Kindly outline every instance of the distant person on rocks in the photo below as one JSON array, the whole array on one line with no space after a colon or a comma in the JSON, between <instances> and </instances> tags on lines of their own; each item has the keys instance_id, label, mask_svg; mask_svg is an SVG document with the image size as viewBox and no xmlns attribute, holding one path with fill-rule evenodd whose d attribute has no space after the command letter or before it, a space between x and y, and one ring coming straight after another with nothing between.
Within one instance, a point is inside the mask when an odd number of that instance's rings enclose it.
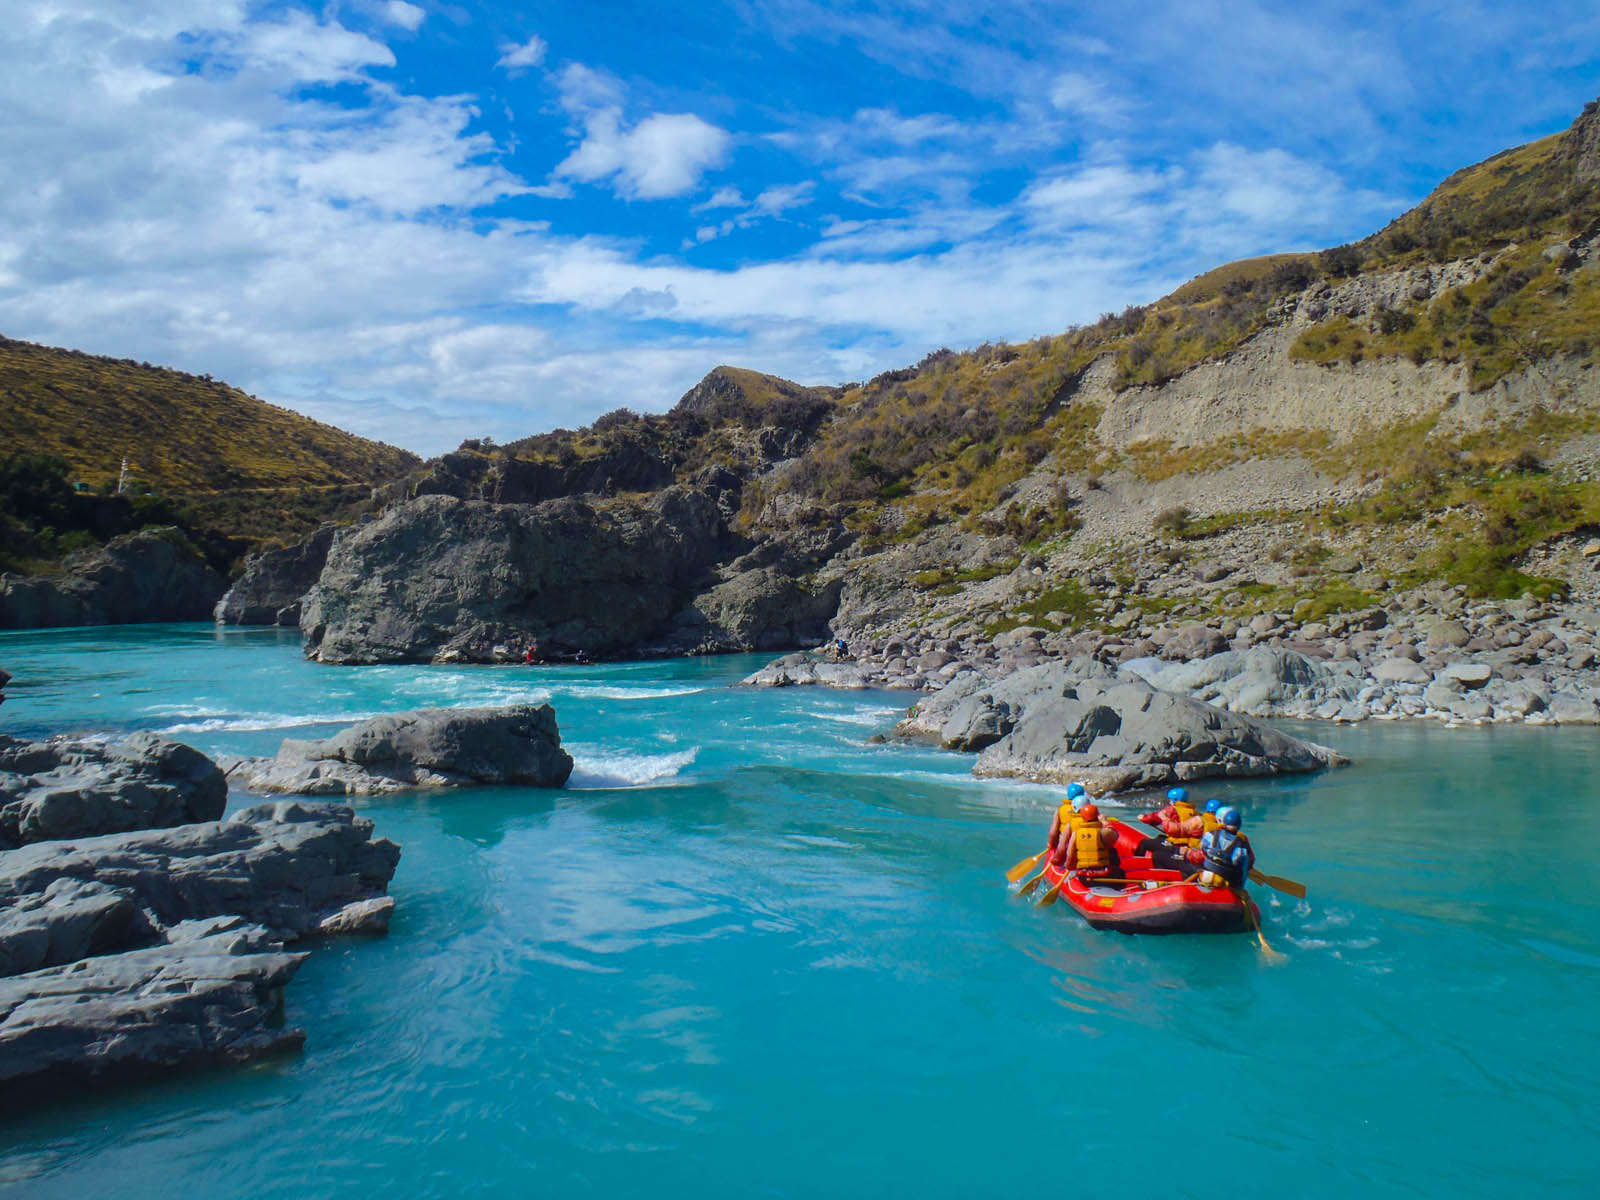
<instances>
[{"instance_id":1,"label":"distant person on rocks","mask_svg":"<svg viewBox=\"0 0 1600 1200\"><path fill-rule=\"evenodd\" d=\"M1240 832L1243 817L1237 808L1229 806L1221 809L1217 814L1221 828L1205 834L1200 845L1187 851L1188 862L1201 868L1198 881L1202 886L1243 888L1255 863L1255 855L1247 837Z\"/></svg>"},{"instance_id":2,"label":"distant person on rocks","mask_svg":"<svg viewBox=\"0 0 1600 1200\"><path fill-rule=\"evenodd\" d=\"M1074 782L1068 786L1066 798L1058 807L1053 817L1048 836L1047 845L1048 854L1053 860L1063 838L1069 837L1076 822L1077 811L1087 802L1087 790L1082 783Z\"/></svg>"},{"instance_id":3,"label":"distant person on rocks","mask_svg":"<svg viewBox=\"0 0 1600 1200\"><path fill-rule=\"evenodd\" d=\"M834 657L837 660L846 660L849 656L848 647L844 639L841 637L836 639L833 647Z\"/></svg>"},{"instance_id":4,"label":"distant person on rocks","mask_svg":"<svg viewBox=\"0 0 1600 1200\"><path fill-rule=\"evenodd\" d=\"M580 648L575 652L574 661L576 665L587 665L592 661L585 649Z\"/></svg>"},{"instance_id":5,"label":"distant person on rocks","mask_svg":"<svg viewBox=\"0 0 1600 1200\"><path fill-rule=\"evenodd\" d=\"M528 647L525 651L523 660L526 665L532 665L542 662L542 657L539 643L535 640Z\"/></svg>"},{"instance_id":6,"label":"distant person on rocks","mask_svg":"<svg viewBox=\"0 0 1600 1200\"><path fill-rule=\"evenodd\" d=\"M1087 802L1079 811L1070 836L1063 839L1064 853L1058 850L1058 864L1086 881L1111 874L1117 866L1117 833L1101 823L1097 806Z\"/></svg>"}]
</instances>

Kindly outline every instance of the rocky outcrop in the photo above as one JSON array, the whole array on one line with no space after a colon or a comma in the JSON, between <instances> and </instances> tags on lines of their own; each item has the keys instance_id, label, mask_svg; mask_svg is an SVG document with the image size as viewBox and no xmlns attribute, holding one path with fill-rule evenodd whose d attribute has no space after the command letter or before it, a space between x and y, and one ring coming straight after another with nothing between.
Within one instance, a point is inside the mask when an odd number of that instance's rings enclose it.
<instances>
[{"instance_id":1,"label":"rocky outcrop","mask_svg":"<svg viewBox=\"0 0 1600 1200\"><path fill-rule=\"evenodd\" d=\"M0 628L27 628L201 620L208 618L227 585L223 576L209 566L175 529L144 530L120 537L98 550L80 552L66 558L61 574L47 577L0 575Z\"/></svg>"},{"instance_id":2,"label":"rocky outcrop","mask_svg":"<svg viewBox=\"0 0 1600 1200\"><path fill-rule=\"evenodd\" d=\"M336 533L323 573L307 599L301 621L309 656L332 663L446 660L489 661L520 656L521 648L536 640L547 654L579 649L598 655L627 649L659 637L714 562L727 555L726 517L713 490L673 486L643 502L563 499L537 505L499 505L444 496L426 496L391 510L377 521Z\"/></svg>"},{"instance_id":3,"label":"rocky outcrop","mask_svg":"<svg viewBox=\"0 0 1600 1200\"><path fill-rule=\"evenodd\" d=\"M305 1031L274 1022L282 1010L283 990L307 955L286 952L267 930L234 916L187 921L172 928L160 944L0 979L0 1107L14 1110L54 1095L80 1093L179 1069L235 1063L301 1048Z\"/></svg>"},{"instance_id":4,"label":"rocky outcrop","mask_svg":"<svg viewBox=\"0 0 1600 1200\"><path fill-rule=\"evenodd\" d=\"M0 735L0 849L11 849L29 843L217 820L223 813L228 789L222 772L210 759L187 746L150 733L138 733L115 745L59 739L43 742L25 742Z\"/></svg>"},{"instance_id":5,"label":"rocky outcrop","mask_svg":"<svg viewBox=\"0 0 1600 1200\"><path fill-rule=\"evenodd\" d=\"M831 618L837 608L842 581L836 580L810 588L777 568L765 567L741 573L697 595L675 621L668 643L701 653L762 650L814 643L827 637Z\"/></svg>"},{"instance_id":6,"label":"rocky outcrop","mask_svg":"<svg viewBox=\"0 0 1600 1200\"><path fill-rule=\"evenodd\" d=\"M373 823L344 806L281 800L244 810L227 820L29 845L0 854L0 910L19 921L2 955L26 971L27 946L38 946L41 927L49 944L68 944L81 935L116 942L111 932L84 935L64 933L64 923L113 930L125 919L110 911L108 892L132 903L142 919L127 918L128 937L138 941L144 929L163 929L196 917L238 915L292 938L306 935L347 906L383 895L400 856L398 845L372 835ZM75 884L95 884L104 892L71 887Z\"/></svg>"},{"instance_id":7,"label":"rocky outcrop","mask_svg":"<svg viewBox=\"0 0 1600 1200\"><path fill-rule=\"evenodd\" d=\"M547 705L494 708L421 710L371 719L328 739L317 741L285 741L276 757L237 760L237 778L250 790L317 795L385 793L408 788L474 784L561 787L570 775L574 760L561 749L555 711Z\"/></svg>"},{"instance_id":8,"label":"rocky outcrop","mask_svg":"<svg viewBox=\"0 0 1600 1200\"><path fill-rule=\"evenodd\" d=\"M974 675L957 681L923 704L897 729L903 736L934 736L946 748L980 752L973 774L1062 784L1082 778L1102 794L1215 777L1255 776L1318 770L1346 761L1332 750L1288 736L1250 719L1186 697L1157 690L1136 676L1115 674L1098 662L1078 660L1024 669L990 685Z\"/></svg>"},{"instance_id":9,"label":"rocky outcrop","mask_svg":"<svg viewBox=\"0 0 1600 1200\"><path fill-rule=\"evenodd\" d=\"M296 545L264 551L248 558L241 574L215 606L213 616L218 624L298 626L303 598L316 583L323 569L335 530L333 525L321 527L308 539Z\"/></svg>"},{"instance_id":10,"label":"rocky outcrop","mask_svg":"<svg viewBox=\"0 0 1600 1200\"><path fill-rule=\"evenodd\" d=\"M282 943L310 936L386 931L394 901L385 893L401 852L393 842L372 838L373 823L338 805L280 802L256 806L222 822L226 779L214 763L190 748L144 733L112 747L57 739L33 744L0 737L0 784L7 837L28 844L0 851L0 1084L0 1108L180 1069L239 1061L301 1047L304 1032L280 1023L283 989L305 956L285 951Z\"/></svg>"}]
</instances>

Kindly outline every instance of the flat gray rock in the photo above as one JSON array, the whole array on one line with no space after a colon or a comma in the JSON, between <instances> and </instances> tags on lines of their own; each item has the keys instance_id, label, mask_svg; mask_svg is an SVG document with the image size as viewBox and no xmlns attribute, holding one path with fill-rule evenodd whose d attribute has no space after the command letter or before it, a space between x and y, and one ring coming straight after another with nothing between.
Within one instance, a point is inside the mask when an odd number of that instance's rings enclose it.
<instances>
[{"instance_id":1,"label":"flat gray rock","mask_svg":"<svg viewBox=\"0 0 1600 1200\"><path fill-rule=\"evenodd\" d=\"M1493 674L1493 670L1489 665L1480 663L1452 663L1442 668L1438 674L1440 678L1452 680L1465 689L1471 690L1485 686Z\"/></svg>"},{"instance_id":2,"label":"flat gray rock","mask_svg":"<svg viewBox=\"0 0 1600 1200\"><path fill-rule=\"evenodd\" d=\"M139 943L155 931L201 916L236 915L292 938L314 932L323 921L354 903L384 894L401 854L394 842L372 836L373 823L344 806L280 800L245 810L227 820L74 840L37 843L0 854L0 911L15 919L6 956L25 969L29 955L37 955L38 928L43 927L49 945L88 941L92 953ZM125 899L138 913L122 928L115 912L92 917L92 905L111 905L110 895ZM73 932L87 921L90 932Z\"/></svg>"},{"instance_id":3,"label":"flat gray rock","mask_svg":"<svg viewBox=\"0 0 1600 1200\"><path fill-rule=\"evenodd\" d=\"M209 758L188 746L150 733L137 733L119 743L108 744L58 739L30 743L0 735L0 849L10 849L30 843L216 820L223 812L228 788L221 770Z\"/></svg>"},{"instance_id":4,"label":"flat gray rock","mask_svg":"<svg viewBox=\"0 0 1600 1200\"><path fill-rule=\"evenodd\" d=\"M161 944L0 979L0 1106L15 1109L51 1095L87 1094L110 1084L126 1083L181 1069L235 1063L302 1048L304 1030L274 1025L282 1009L283 989L307 955L285 952L268 931L234 916L180 923Z\"/></svg>"},{"instance_id":5,"label":"flat gray rock","mask_svg":"<svg viewBox=\"0 0 1600 1200\"><path fill-rule=\"evenodd\" d=\"M1379 662L1372 669L1371 673L1373 678L1382 683L1397 683L1428 684L1432 679L1432 674L1419 663L1407 658L1393 657Z\"/></svg>"},{"instance_id":6,"label":"flat gray rock","mask_svg":"<svg viewBox=\"0 0 1600 1200\"><path fill-rule=\"evenodd\" d=\"M373 718L322 741L285 741L275 758L239 760L236 779L249 790L315 795L384 793L410 788L482 784L555 787L564 785L573 767L572 757L562 750L554 709L549 704L459 709L430 709Z\"/></svg>"}]
</instances>

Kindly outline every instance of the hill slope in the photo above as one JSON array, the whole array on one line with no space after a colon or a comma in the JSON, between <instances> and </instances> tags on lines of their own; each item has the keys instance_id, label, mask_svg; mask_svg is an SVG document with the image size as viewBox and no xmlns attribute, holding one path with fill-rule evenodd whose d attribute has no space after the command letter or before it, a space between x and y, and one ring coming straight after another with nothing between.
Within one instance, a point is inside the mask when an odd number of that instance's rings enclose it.
<instances>
[{"instance_id":1,"label":"hill slope","mask_svg":"<svg viewBox=\"0 0 1600 1200\"><path fill-rule=\"evenodd\" d=\"M96 488L116 483L124 455L134 476L148 488L170 495L238 489L327 487L380 482L419 464L410 452L364 439L259 400L221 382L158 367L0 338L0 444L65 459L74 477Z\"/></svg>"}]
</instances>

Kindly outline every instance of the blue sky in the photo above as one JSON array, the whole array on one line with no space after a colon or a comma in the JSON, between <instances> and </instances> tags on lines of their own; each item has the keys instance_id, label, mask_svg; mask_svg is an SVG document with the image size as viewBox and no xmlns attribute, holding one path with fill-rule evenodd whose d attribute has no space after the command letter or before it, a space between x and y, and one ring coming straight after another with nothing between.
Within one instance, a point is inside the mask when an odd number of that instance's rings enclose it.
<instances>
[{"instance_id":1,"label":"blue sky","mask_svg":"<svg viewBox=\"0 0 1600 1200\"><path fill-rule=\"evenodd\" d=\"M884 3L702 1L694 5L386 0L257 4L234 0L10 0L0 37L0 334L208 372L320 419L431 454L484 434L503 440L589 419L616 406L662 411L712 366L729 361L819 384L864 378L938 348L1059 332L1239 256L1336 244L1378 228L1455 168L1566 125L1600 90L1600 13L1593 4L1366 3Z\"/></svg>"}]
</instances>

